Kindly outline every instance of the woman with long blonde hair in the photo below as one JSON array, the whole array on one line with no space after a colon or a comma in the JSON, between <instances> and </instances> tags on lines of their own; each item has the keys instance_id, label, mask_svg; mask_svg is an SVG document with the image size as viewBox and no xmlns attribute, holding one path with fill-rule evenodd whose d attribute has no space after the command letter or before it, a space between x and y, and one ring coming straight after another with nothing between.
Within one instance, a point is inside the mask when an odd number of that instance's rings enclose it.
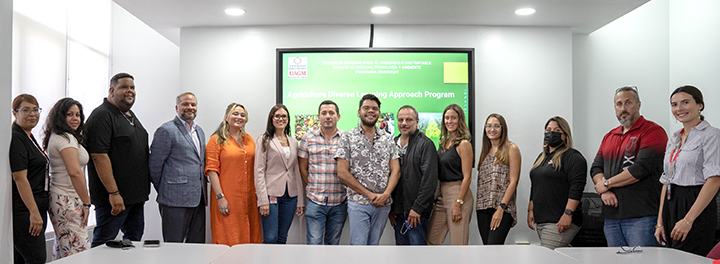
<instances>
[{"instance_id":1,"label":"woman with long blonde hair","mask_svg":"<svg viewBox=\"0 0 720 264\"><path fill-rule=\"evenodd\" d=\"M211 215L212 243L219 244L231 245L246 243L262 243L262 238L260 218L257 206L254 178L255 143L252 137L244 131L248 116L244 106L232 102L227 108L222 122L209 140L206 149L206 176L209 177L212 188L212 196L210 209Z\"/></svg>"},{"instance_id":2,"label":"woman with long blonde hair","mask_svg":"<svg viewBox=\"0 0 720 264\"><path fill-rule=\"evenodd\" d=\"M427 242L431 245L442 245L449 231L451 245L468 245L469 225L473 210L472 206L473 198L469 188L471 181L471 173L473 162L473 154L470 131L467 125L464 112L458 104L452 104L445 108L443 115L439 148L439 171L438 178L440 182L440 191L437 202L431 216Z\"/></svg>"}]
</instances>

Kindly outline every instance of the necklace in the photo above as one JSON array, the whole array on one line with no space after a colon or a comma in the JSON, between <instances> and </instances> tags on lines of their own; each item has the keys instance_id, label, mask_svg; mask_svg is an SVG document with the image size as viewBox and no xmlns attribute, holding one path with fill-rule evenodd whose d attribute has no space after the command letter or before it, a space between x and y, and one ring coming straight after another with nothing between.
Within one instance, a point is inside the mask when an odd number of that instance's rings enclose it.
<instances>
[{"instance_id":1,"label":"necklace","mask_svg":"<svg viewBox=\"0 0 720 264\"><path fill-rule=\"evenodd\" d=\"M122 115L133 127L134 125L134 116L130 116L130 118L128 118L126 114L122 113Z\"/></svg>"}]
</instances>

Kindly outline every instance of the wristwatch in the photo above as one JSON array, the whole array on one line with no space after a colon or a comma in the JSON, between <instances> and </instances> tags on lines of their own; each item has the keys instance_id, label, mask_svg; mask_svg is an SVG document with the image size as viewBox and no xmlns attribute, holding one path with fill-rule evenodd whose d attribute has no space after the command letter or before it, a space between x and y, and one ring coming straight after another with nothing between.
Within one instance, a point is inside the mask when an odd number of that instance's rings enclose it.
<instances>
[{"instance_id":1,"label":"wristwatch","mask_svg":"<svg viewBox=\"0 0 720 264\"><path fill-rule=\"evenodd\" d=\"M564 215L565 214L572 216L574 212L571 210L566 208L564 211Z\"/></svg>"},{"instance_id":2,"label":"wristwatch","mask_svg":"<svg viewBox=\"0 0 720 264\"><path fill-rule=\"evenodd\" d=\"M222 193L218 193L220 194L216 194L216 199L218 199L218 200L222 198L224 198L224 194Z\"/></svg>"},{"instance_id":3,"label":"wristwatch","mask_svg":"<svg viewBox=\"0 0 720 264\"><path fill-rule=\"evenodd\" d=\"M609 180L607 179L606 178L603 184L605 187L608 187L609 183Z\"/></svg>"},{"instance_id":4,"label":"wristwatch","mask_svg":"<svg viewBox=\"0 0 720 264\"><path fill-rule=\"evenodd\" d=\"M508 209L508 205L504 203L500 203L499 205L503 210L507 210Z\"/></svg>"},{"instance_id":5,"label":"wristwatch","mask_svg":"<svg viewBox=\"0 0 720 264\"><path fill-rule=\"evenodd\" d=\"M464 203L464 201L460 199L456 199L456 202L460 204L461 205L465 204Z\"/></svg>"}]
</instances>

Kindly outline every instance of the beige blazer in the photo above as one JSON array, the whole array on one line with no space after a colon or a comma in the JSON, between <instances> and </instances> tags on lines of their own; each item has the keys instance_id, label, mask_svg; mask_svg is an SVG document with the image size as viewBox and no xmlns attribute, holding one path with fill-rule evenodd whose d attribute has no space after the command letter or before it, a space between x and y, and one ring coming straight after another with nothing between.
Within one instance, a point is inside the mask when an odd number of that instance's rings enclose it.
<instances>
[{"instance_id":1,"label":"beige blazer","mask_svg":"<svg viewBox=\"0 0 720 264\"><path fill-rule=\"evenodd\" d=\"M285 159L285 153L281 144L277 137L273 136L272 140L269 141L264 151L263 148L263 139L262 135L257 138L255 154L255 173L254 177L258 206L269 204L268 196L279 197L283 196L286 188L290 197L298 197L297 202L297 207L304 207L305 205L303 182L299 170L299 166L297 158L298 142L293 137L287 136L290 149L290 155L289 159Z\"/></svg>"}]
</instances>

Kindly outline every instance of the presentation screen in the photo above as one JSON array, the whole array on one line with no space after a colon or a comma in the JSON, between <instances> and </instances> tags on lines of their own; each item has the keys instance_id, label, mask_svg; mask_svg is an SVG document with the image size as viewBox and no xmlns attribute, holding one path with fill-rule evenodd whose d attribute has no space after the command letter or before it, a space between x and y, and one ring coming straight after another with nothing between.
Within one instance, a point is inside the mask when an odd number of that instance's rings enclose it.
<instances>
[{"instance_id":1,"label":"presentation screen","mask_svg":"<svg viewBox=\"0 0 720 264\"><path fill-rule=\"evenodd\" d=\"M442 112L449 104L457 104L462 107L470 128L474 136L474 63L474 48L399 48L395 49L357 48L308 48L304 49L277 49L277 102L285 104L289 110L291 131L292 135L299 140L307 131L319 128L318 115L319 104L325 100L331 100L338 104L340 114L339 129L347 131L359 125L358 111L359 101L364 94L371 93L377 96L381 102L381 115L376 125L396 136L399 135L396 119L398 110L401 106L410 105L416 108L419 113L418 129L434 141L437 146L441 131Z\"/></svg>"}]
</instances>

